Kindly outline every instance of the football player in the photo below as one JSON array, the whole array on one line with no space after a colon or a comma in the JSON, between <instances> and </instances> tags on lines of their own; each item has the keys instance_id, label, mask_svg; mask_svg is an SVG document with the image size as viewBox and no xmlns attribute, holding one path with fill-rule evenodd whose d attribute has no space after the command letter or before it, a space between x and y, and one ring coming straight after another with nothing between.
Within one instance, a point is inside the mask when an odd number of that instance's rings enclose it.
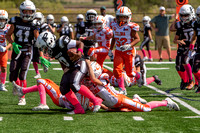
<instances>
[{"instance_id":1,"label":"football player","mask_svg":"<svg viewBox=\"0 0 200 133\"><path fill-rule=\"evenodd\" d=\"M32 55L32 47L34 38L37 38L39 34L38 30L34 24L33 25L33 20L35 12L36 12L36 8L33 2L29 0L25 0L25 1L21 3L19 8L20 12L20 17L16 16L11 18L9 22L11 26L6 36L7 40L12 44L13 48L13 49L10 66L10 73L9 78L10 82L14 81L19 85L23 87L27 86L26 78L30 63L31 63ZM19 101L18 105L25 105L26 103L24 95L23 97L19 99ZM45 59L43 58L41 53L41 63L44 64L48 66L49 62ZM14 39L13 41L12 34L14 34Z\"/></svg>"},{"instance_id":2,"label":"football player","mask_svg":"<svg viewBox=\"0 0 200 133\"><path fill-rule=\"evenodd\" d=\"M37 85L32 86L27 88L21 87L15 84L15 82L13 82L13 94L16 95L21 96L26 94L29 93L38 91L40 96L40 102L39 106L34 107L32 110L35 111L44 110L48 110L49 108L47 104L46 103L46 94L48 94L52 100L54 104L60 107L66 108L69 109L74 109L73 105L67 100L65 96L62 95L60 91L59 86L49 79L37 79ZM86 98L78 93L76 93L77 98L84 110L87 110L89 105L89 100L90 99ZM86 87L82 85L81 85L82 88Z\"/></svg>"},{"instance_id":3,"label":"football player","mask_svg":"<svg viewBox=\"0 0 200 133\"><path fill-rule=\"evenodd\" d=\"M198 82L198 90L197 88L196 93L200 93L200 73L199 69L200 65L200 33L199 35L200 31L200 27L199 29L200 25L200 5L196 10L196 18L197 18L196 20L193 24L194 33L192 39L191 38L190 48L191 52L190 50L191 54L193 49L194 49L195 42L197 44L197 48L196 53L194 56L193 63L192 71L194 75Z\"/></svg>"},{"instance_id":4,"label":"football player","mask_svg":"<svg viewBox=\"0 0 200 133\"><path fill-rule=\"evenodd\" d=\"M110 23L114 21L115 20L114 16L106 14L106 8L107 7L103 6L100 8L100 12L103 17L105 17L106 22L106 26L110 28Z\"/></svg>"},{"instance_id":5,"label":"football player","mask_svg":"<svg viewBox=\"0 0 200 133\"><path fill-rule=\"evenodd\" d=\"M75 37L73 37L77 40L79 40L80 36L83 36L84 32L85 34L85 30L84 26L85 28L84 17L82 14L78 14L77 17L77 22L74 27L75 27Z\"/></svg>"},{"instance_id":6,"label":"football player","mask_svg":"<svg viewBox=\"0 0 200 133\"><path fill-rule=\"evenodd\" d=\"M6 87L5 89L5 84L7 72L7 64L8 56L8 52L7 50L12 46L10 42L7 46L6 37L6 35L10 27L10 26L11 25L7 24L8 20L8 15L7 11L3 10L0 10L0 63L1 71L0 76L1 80L0 87L0 91L7 91Z\"/></svg>"},{"instance_id":7,"label":"football player","mask_svg":"<svg viewBox=\"0 0 200 133\"><path fill-rule=\"evenodd\" d=\"M40 58L39 60L40 55L39 48L38 50L37 45L36 47L34 43L33 48L33 57L32 59L34 70L35 68L36 76L33 77L36 78L41 78L41 77L38 67L38 63L40 63ZM34 18L33 22L39 31L40 34L43 30L41 29L43 28L41 28L44 23L44 15L40 12L36 12L34 16ZM36 40L36 38L34 41L35 44Z\"/></svg>"},{"instance_id":8,"label":"football player","mask_svg":"<svg viewBox=\"0 0 200 133\"><path fill-rule=\"evenodd\" d=\"M91 62L91 65L89 60L86 60L87 63L89 67L90 79L84 78L82 83L88 87L94 94L100 97L104 100L102 103L103 104L107 107L113 110L113 109L119 111L124 109L124 108L131 111L144 112L148 112L155 108L162 106L165 106L175 110L178 111L180 110L179 106L169 98L164 99L166 100L160 101L153 101L146 103L146 100L145 100L141 98L137 95L134 95L133 99L129 98L115 90L114 87L110 86L110 84L108 81L108 74L104 73L99 69L95 69L99 66L98 65L96 62Z\"/></svg>"},{"instance_id":9,"label":"football player","mask_svg":"<svg viewBox=\"0 0 200 133\"><path fill-rule=\"evenodd\" d=\"M95 54L97 54L97 58L96 60L99 65L100 63L101 68L103 68L103 63L105 60L108 54L108 52L110 48L110 41L113 35L112 30L110 28L106 27L106 21L104 17L99 15L100 16L96 16L94 20L94 28L95 26L94 34L92 36L84 37L80 37L80 40L93 40L97 41L98 45L98 47L94 48L90 48L88 52L88 54L90 57L91 60L92 58Z\"/></svg>"},{"instance_id":10,"label":"football player","mask_svg":"<svg viewBox=\"0 0 200 133\"><path fill-rule=\"evenodd\" d=\"M80 82L87 72L88 70L87 66L84 59L80 58L82 57L84 44L82 42L70 39L68 36L62 36L57 40L55 40L55 36L51 32L45 31L38 36L37 41L36 43L39 49L39 50L44 51L52 58L54 58L58 60L59 61L64 72L60 84L60 90L61 94L65 96L71 103L75 108L72 112L68 112L71 114L84 114L85 112L83 108L82 108L75 95L74 92L77 92L86 97L92 102L94 103L95 107L95 111L99 111L102 100L94 96L92 92L89 89L85 88L84 89L80 87ZM72 48L78 48L77 52L73 52L69 50Z\"/></svg>"},{"instance_id":11,"label":"football player","mask_svg":"<svg viewBox=\"0 0 200 133\"><path fill-rule=\"evenodd\" d=\"M48 24L49 31L53 33L55 33L55 32L57 26L55 22L54 24L54 16L52 14L48 14L50 15L47 15L46 20L47 25Z\"/></svg>"},{"instance_id":12,"label":"football player","mask_svg":"<svg viewBox=\"0 0 200 133\"><path fill-rule=\"evenodd\" d=\"M60 37L63 35L67 35L69 38L74 39L73 29L73 25L69 23L69 21L67 17L66 16L62 16L64 17L61 17L61 22L58 26L57 24L57 31L60 35Z\"/></svg>"},{"instance_id":13,"label":"football player","mask_svg":"<svg viewBox=\"0 0 200 133\"><path fill-rule=\"evenodd\" d=\"M88 10L86 13L86 17L85 15L86 19L86 22L84 24L85 28L84 26L85 32L83 36L84 37L92 36L94 34L93 30L94 32L94 28L93 24L94 20L97 15L97 12L93 9ZM83 54L84 52L84 58L89 58L88 52L90 48L95 46L95 42L92 40L83 40L84 45L84 49Z\"/></svg>"},{"instance_id":14,"label":"football player","mask_svg":"<svg viewBox=\"0 0 200 133\"><path fill-rule=\"evenodd\" d=\"M192 25L194 17L194 10L192 6L188 4L182 6L179 12L180 17L180 21L175 24L176 34L174 39L174 43L178 44L178 47L176 59L176 69L178 72L178 73L182 80L181 85L181 89L185 89L188 84L188 89L192 89L192 88L194 85L192 75L192 71L191 66L189 63L190 58L188 56L190 48L191 50L190 44L194 31L192 27ZM189 82L188 80L189 77Z\"/></svg>"},{"instance_id":15,"label":"football player","mask_svg":"<svg viewBox=\"0 0 200 133\"><path fill-rule=\"evenodd\" d=\"M136 79L138 82L138 84L142 84L141 73L139 72L134 73L135 66L134 65L135 52L136 52L134 47L140 40L140 38L137 32L138 30L139 32L139 25L135 23L130 22L132 13L131 14L131 10L128 7L124 6L123 6L119 8L116 13L116 17L117 21L112 23L111 22L111 26L113 31L113 36L110 49L108 54L111 58L112 54L112 51L114 47L115 43L116 45L114 60L114 67L113 71L114 75L117 79L119 85L120 91L122 94L126 94L126 89L124 85L124 81L122 73L124 65L125 65L125 70L128 76L131 77L136 77Z\"/></svg>"},{"instance_id":16,"label":"football player","mask_svg":"<svg viewBox=\"0 0 200 133\"><path fill-rule=\"evenodd\" d=\"M151 54L151 51L149 47L149 42L153 43L153 41L151 31L152 31L151 27L149 23L151 20L152 19L148 16L144 16L143 19L143 23L144 27L143 31L144 39L140 46L140 48L142 52L144 57L143 58L144 61L153 61ZM145 45L149 55L149 60L148 57L146 55L145 50L143 48Z\"/></svg>"}]
</instances>

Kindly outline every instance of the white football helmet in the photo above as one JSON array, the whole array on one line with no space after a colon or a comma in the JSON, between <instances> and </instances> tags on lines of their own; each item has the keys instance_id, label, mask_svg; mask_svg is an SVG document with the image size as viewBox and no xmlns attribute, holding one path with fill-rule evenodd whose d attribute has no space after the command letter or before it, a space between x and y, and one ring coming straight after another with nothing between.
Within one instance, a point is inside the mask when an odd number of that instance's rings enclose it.
<instances>
[{"instance_id":1,"label":"white football helmet","mask_svg":"<svg viewBox=\"0 0 200 133\"><path fill-rule=\"evenodd\" d=\"M54 22L54 16L51 14L49 14L46 19L48 24L53 24Z\"/></svg>"},{"instance_id":2,"label":"white football helmet","mask_svg":"<svg viewBox=\"0 0 200 133\"><path fill-rule=\"evenodd\" d=\"M64 17L61 17L61 24L65 23L68 24L69 24L69 21L67 17L66 16L62 16Z\"/></svg>"},{"instance_id":3,"label":"white football helmet","mask_svg":"<svg viewBox=\"0 0 200 133\"><path fill-rule=\"evenodd\" d=\"M33 20L35 12L36 12L36 8L33 2L29 0L25 0L25 1L21 3L19 8L20 12L20 17L24 20L29 21ZM26 10L30 10L34 12L31 14L24 14L23 11Z\"/></svg>"},{"instance_id":4,"label":"white football helmet","mask_svg":"<svg viewBox=\"0 0 200 133\"><path fill-rule=\"evenodd\" d=\"M151 20L152 19L148 16L144 16L143 19L143 25L145 25L149 24L149 23Z\"/></svg>"},{"instance_id":5,"label":"white football helmet","mask_svg":"<svg viewBox=\"0 0 200 133\"><path fill-rule=\"evenodd\" d=\"M97 15L97 12L93 9L91 9L87 11L86 14L86 20L88 21L92 21L92 23Z\"/></svg>"},{"instance_id":6,"label":"white football helmet","mask_svg":"<svg viewBox=\"0 0 200 133\"><path fill-rule=\"evenodd\" d=\"M116 18L119 24L120 22L121 24L120 19L119 21L119 16L125 16L129 18L124 22L121 23L125 23L129 23L131 19L132 12L131 11L128 7L124 6L121 6L116 12Z\"/></svg>"},{"instance_id":7,"label":"white football helmet","mask_svg":"<svg viewBox=\"0 0 200 133\"><path fill-rule=\"evenodd\" d=\"M4 19L6 21L4 22L0 22L0 28L4 28L7 23L8 19L8 15L7 11L4 10L0 10L0 19Z\"/></svg>"},{"instance_id":8,"label":"white football helmet","mask_svg":"<svg viewBox=\"0 0 200 133\"><path fill-rule=\"evenodd\" d=\"M44 15L40 12L36 12L34 16L34 19L37 19L42 25L44 22Z\"/></svg>"},{"instance_id":9,"label":"white football helmet","mask_svg":"<svg viewBox=\"0 0 200 133\"><path fill-rule=\"evenodd\" d=\"M82 14L78 14L77 17L77 21L79 19L83 19L84 22L84 16Z\"/></svg>"},{"instance_id":10,"label":"white football helmet","mask_svg":"<svg viewBox=\"0 0 200 133\"><path fill-rule=\"evenodd\" d=\"M180 18L180 19L182 23L187 23L191 21L195 18L195 14L194 9L191 5L187 4L186 4L184 5L180 8L179 14Z\"/></svg>"},{"instance_id":11,"label":"white football helmet","mask_svg":"<svg viewBox=\"0 0 200 133\"><path fill-rule=\"evenodd\" d=\"M41 33L38 37L36 42L36 46L41 50L48 48L49 49L54 48L56 44L56 39L55 34L54 36L51 32L47 31L45 31Z\"/></svg>"},{"instance_id":12,"label":"white football helmet","mask_svg":"<svg viewBox=\"0 0 200 133\"><path fill-rule=\"evenodd\" d=\"M101 67L97 62L93 61L91 62L91 66L93 70L94 74L96 78L100 78L99 77L102 73L102 68Z\"/></svg>"},{"instance_id":13,"label":"white football helmet","mask_svg":"<svg viewBox=\"0 0 200 133\"><path fill-rule=\"evenodd\" d=\"M93 23L95 24L99 23L102 25L95 25L95 28L98 30L100 30L106 26L106 21L105 17L104 17L100 15L99 15L97 16L96 16Z\"/></svg>"},{"instance_id":14,"label":"white football helmet","mask_svg":"<svg viewBox=\"0 0 200 133\"><path fill-rule=\"evenodd\" d=\"M196 14L197 22L200 23L200 5L196 10Z\"/></svg>"}]
</instances>

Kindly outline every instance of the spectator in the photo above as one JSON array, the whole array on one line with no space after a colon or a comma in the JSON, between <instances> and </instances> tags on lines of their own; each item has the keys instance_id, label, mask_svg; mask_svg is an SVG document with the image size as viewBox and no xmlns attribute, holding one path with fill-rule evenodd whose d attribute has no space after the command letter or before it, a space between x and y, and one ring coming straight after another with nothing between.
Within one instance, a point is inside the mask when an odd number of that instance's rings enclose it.
<instances>
[{"instance_id":1,"label":"spectator","mask_svg":"<svg viewBox=\"0 0 200 133\"><path fill-rule=\"evenodd\" d=\"M166 7L161 6L160 9L160 13L159 15L154 17L150 22L150 24L153 30L155 30L156 34L156 43L155 48L158 49L159 57L160 58L159 61L160 61L164 60L162 58L162 47L164 46L167 50L167 52L169 57L169 61L172 61L171 54L171 50L169 34L169 20L176 15L166 15L165 8ZM155 26L153 24L154 22Z\"/></svg>"},{"instance_id":2,"label":"spectator","mask_svg":"<svg viewBox=\"0 0 200 133\"><path fill-rule=\"evenodd\" d=\"M101 15L105 17L106 21L106 26L110 28L110 24L113 20L114 22L114 16L110 15L107 15L106 12L106 7L104 6L103 5L100 9Z\"/></svg>"}]
</instances>

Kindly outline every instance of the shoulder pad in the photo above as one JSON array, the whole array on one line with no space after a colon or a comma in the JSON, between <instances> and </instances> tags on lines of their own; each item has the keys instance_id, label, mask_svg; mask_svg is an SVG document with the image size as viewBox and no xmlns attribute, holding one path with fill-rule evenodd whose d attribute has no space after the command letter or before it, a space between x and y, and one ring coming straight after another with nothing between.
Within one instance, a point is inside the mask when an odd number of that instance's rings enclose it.
<instances>
[{"instance_id":1,"label":"shoulder pad","mask_svg":"<svg viewBox=\"0 0 200 133\"><path fill-rule=\"evenodd\" d=\"M149 28L151 27L150 24L146 24L146 27Z\"/></svg>"}]
</instances>

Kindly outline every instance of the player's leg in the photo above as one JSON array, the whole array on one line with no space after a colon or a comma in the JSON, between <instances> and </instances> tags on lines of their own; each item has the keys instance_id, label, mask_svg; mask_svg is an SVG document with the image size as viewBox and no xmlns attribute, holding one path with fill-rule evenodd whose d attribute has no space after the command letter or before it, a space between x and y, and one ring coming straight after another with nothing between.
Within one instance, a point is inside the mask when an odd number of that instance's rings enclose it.
<instances>
[{"instance_id":1,"label":"player's leg","mask_svg":"<svg viewBox=\"0 0 200 133\"><path fill-rule=\"evenodd\" d=\"M163 45L166 49L168 54L169 60L170 61L172 61L171 54L171 48L170 43L170 39L169 34L168 36L164 36L163 41Z\"/></svg>"},{"instance_id":2,"label":"player's leg","mask_svg":"<svg viewBox=\"0 0 200 133\"><path fill-rule=\"evenodd\" d=\"M36 78L41 78L41 76L38 68L39 58L40 56L39 51L37 47L33 47L33 58L32 59L34 70L35 68L36 76L33 77L35 78L38 79Z\"/></svg>"},{"instance_id":3,"label":"player's leg","mask_svg":"<svg viewBox=\"0 0 200 133\"><path fill-rule=\"evenodd\" d=\"M130 78L135 77L137 81L138 86L141 87L143 84L142 76L141 72L136 72L135 69L135 62L134 51L133 49L130 53L132 52L132 54L125 54L127 53L123 54L123 57L125 65L125 70L127 74Z\"/></svg>"},{"instance_id":4,"label":"player's leg","mask_svg":"<svg viewBox=\"0 0 200 133\"><path fill-rule=\"evenodd\" d=\"M148 40L148 38L145 38L141 44L140 47L141 52L142 50L143 56L143 61L149 60L148 59L148 57L146 55L144 48L143 48Z\"/></svg>"},{"instance_id":5,"label":"player's leg","mask_svg":"<svg viewBox=\"0 0 200 133\"><path fill-rule=\"evenodd\" d=\"M146 79L146 85L150 84L150 83L154 82L158 85L161 85L162 83L162 81L157 77L159 76L155 75Z\"/></svg>"},{"instance_id":6,"label":"player's leg","mask_svg":"<svg viewBox=\"0 0 200 133\"><path fill-rule=\"evenodd\" d=\"M186 55L184 53L182 63L187 73L188 79L189 77L189 85L187 87L188 90L191 90L194 85L192 74L192 69L190 64L189 63L190 58Z\"/></svg>"},{"instance_id":7,"label":"player's leg","mask_svg":"<svg viewBox=\"0 0 200 133\"><path fill-rule=\"evenodd\" d=\"M115 50L114 63L114 67L113 72L115 77L116 77L118 84L119 87L121 92L124 93L126 93L126 89L124 85L124 81L122 73L124 62L123 58L122 57L122 52L117 50Z\"/></svg>"},{"instance_id":8,"label":"player's leg","mask_svg":"<svg viewBox=\"0 0 200 133\"><path fill-rule=\"evenodd\" d=\"M192 71L195 77L195 80L196 78L199 84L198 85L198 90L197 88L196 93L200 93L200 69L199 71L200 65L200 54L196 54L194 58L194 62L193 66Z\"/></svg>"},{"instance_id":9,"label":"player's leg","mask_svg":"<svg viewBox=\"0 0 200 133\"><path fill-rule=\"evenodd\" d=\"M152 55L149 44L150 40L148 38L148 41L146 43L146 48L148 52L149 58L148 62L149 61L153 61Z\"/></svg>"},{"instance_id":10,"label":"player's leg","mask_svg":"<svg viewBox=\"0 0 200 133\"><path fill-rule=\"evenodd\" d=\"M1 71L0 75L1 79L0 87L0 91L7 91L6 87L5 89L5 84L7 72L7 62L8 58L7 51L5 52L0 52L0 63Z\"/></svg>"}]
</instances>

